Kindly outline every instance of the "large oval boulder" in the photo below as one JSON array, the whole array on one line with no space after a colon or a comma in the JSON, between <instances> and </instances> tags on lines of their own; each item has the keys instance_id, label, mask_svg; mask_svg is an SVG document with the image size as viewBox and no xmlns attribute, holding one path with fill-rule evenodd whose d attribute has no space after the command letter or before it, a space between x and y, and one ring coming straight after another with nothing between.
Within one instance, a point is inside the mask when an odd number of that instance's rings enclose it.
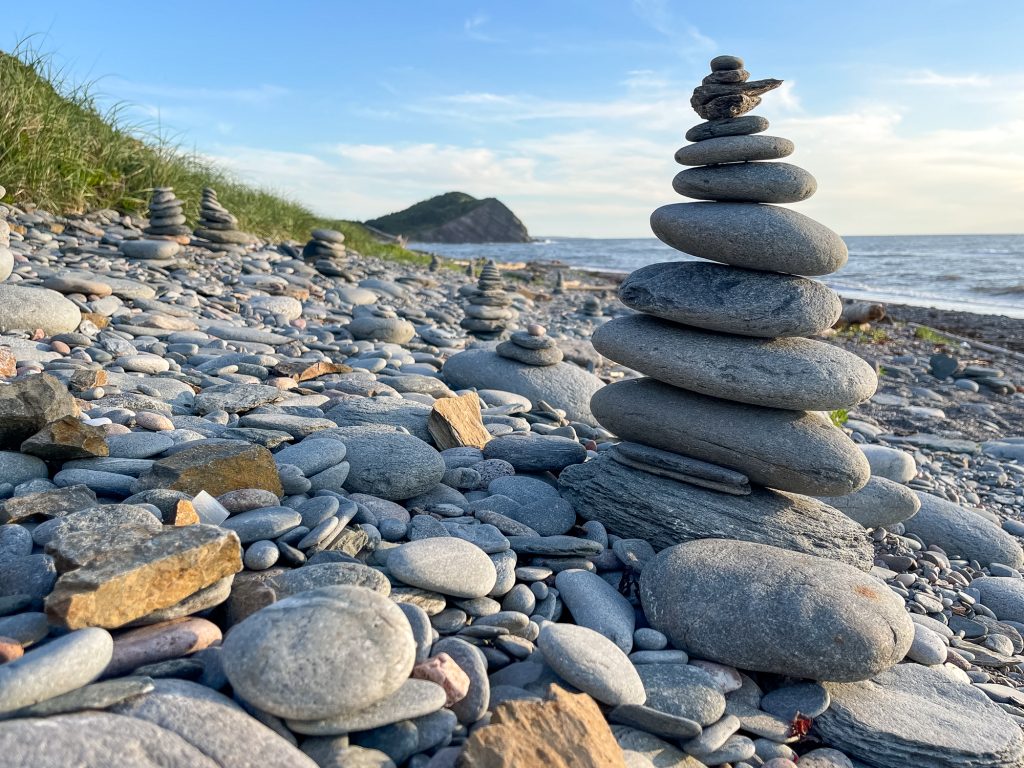
<instances>
[{"instance_id":1,"label":"large oval boulder","mask_svg":"<svg viewBox=\"0 0 1024 768\"><path fill-rule=\"evenodd\" d=\"M651 217L651 226L656 236L671 247L697 257L745 268L801 275L825 275L836 271L846 263L848 255L846 245L837 233L810 218L789 209L767 205L727 202L698 202L666 205L655 210Z\"/></svg>"},{"instance_id":2,"label":"large oval boulder","mask_svg":"<svg viewBox=\"0 0 1024 768\"><path fill-rule=\"evenodd\" d=\"M5 333L18 330L29 331L40 329L48 336L75 331L81 321L81 312L74 303L56 291L40 287L0 284L0 332Z\"/></svg>"},{"instance_id":3,"label":"large oval boulder","mask_svg":"<svg viewBox=\"0 0 1024 768\"><path fill-rule=\"evenodd\" d=\"M624 304L640 312L696 327L745 336L769 338L813 335L833 326L842 312L842 302L838 294L820 282L796 276L767 273L712 263L675 261L653 264L634 271L626 277L619 289L619 297Z\"/></svg>"},{"instance_id":4,"label":"large oval boulder","mask_svg":"<svg viewBox=\"0 0 1024 768\"><path fill-rule=\"evenodd\" d=\"M844 681L865 680L902 661L914 638L914 628L901 600L882 582L848 565L763 545L722 539L704 539L670 547L648 562L641 575L640 594L645 614L652 627L664 632L675 646L695 656L745 669L819 680Z\"/></svg>"},{"instance_id":5,"label":"large oval boulder","mask_svg":"<svg viewBox=\"0 0 1024 768\"><path fill-rule=\"evenodd\" d=\"M646 315L637 314L614 319L598 328L593 335L593 344L599 352L609 358L667 384L703 394L732 401L783 409L829 411L848 407L867 400L875 391L877 381L873 368L861 358L834 345L805 338L758 339L700 330Z\"/></svg>"},{"instance_id":6,"label":"large oval boulder","mask_svg":"<svg viewBox=\"0 0 1024 768\"><path fill-rule=\"evenodd\" d=\"M969 560L976 560L984 566L997 562L1016 568L1024 567L1024 551L1014 537L1004 531L997 525L979 514L952 502L930 494L917 492L921 504L918 513L904 522L906 532L917 536L928 545L939 546L952 557L959 557Z\"/></svg>"},{"instance_id":7,"label":"large oval boulder","mask_svg":"<svg viewBox=\"0 0 1024 768\"><path fill-rule=\"evenodd\" d=\"M445 472L444 460L435 449L415 436L386 427L349 427L335 430L347 447L347 459L350 469L344 483L345 489L357 493L366 494L393 501L413 498L430 490L439 484Z\"/></svg>"}]
</instances>

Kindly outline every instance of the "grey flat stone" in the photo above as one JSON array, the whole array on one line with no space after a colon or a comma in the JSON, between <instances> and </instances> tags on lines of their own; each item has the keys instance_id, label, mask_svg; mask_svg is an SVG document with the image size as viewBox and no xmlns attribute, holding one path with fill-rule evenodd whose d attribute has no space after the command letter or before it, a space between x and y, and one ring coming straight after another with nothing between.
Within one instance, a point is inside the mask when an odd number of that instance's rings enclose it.
<instances>
[{"instance_id":1,"label":"grey flat stone","mask_svg":"<svg viewBox=\"0 0 1024 768\"><path fill-rule=\"evenodd\" d=\"M88 684L99 677L110 661L113 651L113 641L108 631L98 628L87 628L73 632L32 649L23 656L0 667L0 713L8 713L69 692Z\"/></svg>"},{"instance_id":2,"label":"grey flat stone","mask_svg":"<svg viewBox=\"0 0 1024 768\"><path fill-rule=\"evenodd\" d=\"M31 331L40 328L48 335L75 331L82 319L80 311L76 305L58 292L44 288L23 286L4 283L0 285L0 334L15 330Z\"/></svg>"},{"instance_id":3,"label":"grey flat stone","mask_svg":"<svg viewBox=\"0 0 1024 768\"><path fill-rule=\"evenodd\" d=\"M268 507L255 509L232 516L220 524L222 528L235 531L241 543L246 544L263 539L273 539L300 525L302 516L296 511L287 507Z\"/></svg>"},{"instance_id":4,"label":"grey flat stone","mask_svg":"<svg viewBox=\"0 0 1024 768\"><path fill-rule=\"evenodd\" d=\"M570 569L559 573L556 577L555 584L562 600L572 615L576 624L593 629L614 642L623 652L628 653L632 650L635 621L634 609L627 599L597 574L582 570Z\"/></svg>"},{"instance_id":5,"label":"grey flat stone","mask_svg":"<svg viewBox=\"0 0 1024 768\"><path fill-rule=\"evenodd\" d=\"M303 719L322 718L368 706L395 691L410 674L415 656L415 645L407 619L394 603L371 589L347 586L331 586L308 591L265 607L231 629L225 639L221 656L226 674L235 691L251 704L280 717Z\"/></svg>"},{"instance_id":6,"label":"grey flat stone","mask_svg":"<svg viewBox=\"0 0 1024 768\"><path fill-rule=\"evenodd\" d=\"M768 340L715 333L686 327L657 318L638 314L613 319L596 330L593 337L594 346L603 355L667 384L725 400L783 409L828 411L849 407L866 400L875 392L877 382L873 368L861 358L834 345L799 337Z\"/></svg>"},{"instance_id":7,"label":"grey flat stone","mask_svg":"<svg viewBox=\"0 0 1024 768\"><path fill-rule=\"evenodd\" d=\"M700 202L667 205L655 210L651 217L651 226L656 236L671 247L697 257L745 268L812 276L830 274L843 266L847 259L847 246L836 233L812 219L789 209L748 203L718 202Z\"/></svg>"},{"instance_id":8,"label":"grey flat stone","mask_svg":"<svg viewBox=\"0 0 1024 768\"><path fill-rule=\"evenodd\" d=\"M348 448L347 460L351 468L345 482L345 489L356 493L373 495L388 500L408 499L429 491L440 482L445 470L444 462L437 451L425 442L411 435L381 428L363 427L351 427L336 430Z\"/></svg>"},{"instance_id":9,"label":"grey flat stone","mask_svg":"<svg viewBox=\"0 0 1024 768\"><path fill-rule=\"evenodd\" d=\"M636 669L642 680L647 694L646 706L665 713L695 721L704 727L719 720L725 710L726 701L710 674L690 664L666 664L654 663L639 665Z\"/></svg>"},{"instance_id":10,"label":"grey flat stone","mask_svg":"<svg viewBox=\"0 0 1024 768\"><path fill-rule=\"evenodd\" d=\"M673 645L701 658L745 669L822 680L863 680L892 666L905 656L915 633L902 601L884 583L845 564L756 544L718 539L704 539L664 549L645 568L641 577L640 596L650 625L668 635ZM715 606L713 610L694 612L687 607L697 605Z\"/></svg>"},{"instance_id":11,"label":"grey flat stone","mask_svg":"<svg viewBox=\"0 0 1024 768\"><path fill-rule=\"evenodd\" d=\"M568 624L548 624L541 631L537 643L546 663L570 684L591 695L600 702L614 706L626 704L640 705L644 703L646 696L643 683L628 658L611 640L589 628Z\"/></svg>"},{"instance_id":12,"label":"grey flat stone","mask_svg":"<svg viewBox=\"0 0 1024 768\"><path fill-rule=\"evenodd\" d=\"M779 162L742 162L689 168L677 174L672 182L675 191L684 196L701 200L760 203L795 203L811 197L817 189L817 183L814 177L804 169L791 164Z\"/></svg>"},{"instance_id":13,"label":"grey flat stone","mask_svg":"<svg viewBox=\"0 0 1024 768\"><path fill-rule=\"evenodd\" d=\"M489 557L477 546L456 537L425 538L406 543L391 552L387 561L388 569L394 577L409 585L455 597L475 598L487 595L495 585L496 571Z\"/></svg>"},{"instance_id":14,"label":"grey flat stone","mask_svg":"<svg viewBox=\"0 0 1024 768\"><path fill-rule=\"evenodd\" d=\"M722 136L745 135L760 133L766 130L769 126L769 121L764 117L757 115L744 115L739 117L712 120L693 126L686 132L685 137L687 141L698 142Z\"/></svg>"},{"instance_id":15,"label":"grey flat stone","mask_svg":"<svg viewBox=\"0 0 1024 768\"><path fill-rule=\"evenodd\" d=\"M675 153L676 162L688 166L698 166L724 163L745 162L763 160L775 160L791 155L795 149L793 142L781 137L767 136L741 135L711 138L684 146Z\"/></svg>"},{"instance_id":16,"label":"grey flat stone","mask_svg":"<svg viewBox=\"0 0 1024 768\"><path fill-rule=\"evenodd\" d=\"M586 461L587 451L579 442L564 437L530 434L513 434L494 438L487 443L482 452L486 459L500 459L508 462L519 472L528 472L559 471L569 465Z\"/></svg>"},{"instance_id":17,"label":"grey flat stone","mask_svg":"<svg viewBox=\"0 0 1024 768\"><path fill-rule=\"evenodd\" d=\"M713 331L765 338L813 335L831 327L841 315L842 304L838 295L822 283L791 275L783 275L702 262L665 262L646 266L633 272L620 284L619 297L630 308L668 320Z\"/></svg>"},{"instance_id":18,"label":"grey flat stone","mask_svg":"<svg viewBox=\"0 0 1024 768\"><path fill-rule=\"evenodd\" d=\"M288 720L288 727L298 733L310 735L332 735L369 730L401 721L424 716L442 709L445 705L445 691L441 686L429 681L417 679L408 679L394 692L365 708L317 720Z\"/></svg>"},{"instance_id":19,"label":"grey flat stone","mask_svg":"<svg viewBox=\"0 0 1024 768\"><path fill-rule=\"evenodd\" d=\"M425 442L433 441L426 424L431 409L423 404L400 398L375 398L351 396L347 397L328 411L325 415L340 427L366 427L379 426L402 427Z\"/></svg>"},{"instance_id":20,"label":"grey flat stone","mask_svg":"<svg viewBox=\"0 0 1024 768\"><path fill-rule=\"evenodd\" d=\"M833 497L822 497L822 501L840 511L866 528L890 527L911 517L916 514L921 504L914 492L904 486L881 477L872 476L864 487L848 495Z\"/></svg>"},{"instance_id":21,"label":"grey flat stone","mask_svg":"<svg viewBox=\"0 0 1024 768\"><path fill-rule=\"evenodd\" d=\"M603 425L619 437L692 457L741 472L754 482L775 489L811 495L842 495L862 487L869 478L869 464L855 444L824 415L735 403L679 389L651 379L635 379L609 385L595 394L590 405Z\"/></svg>"},{"instance_id":22,"label":"grey flat stone","mask_svg":"<svg viewBox=\"0 0 1024 768\"><path fill-rule=\"evenodd\" d=\"M902 450L879 445L859 445L860 450L865 454L871 468L872 477L879 477L896 483L905 484L914 478L918 473L917 465L912 454Z\"/></svg>"}]
</instances>

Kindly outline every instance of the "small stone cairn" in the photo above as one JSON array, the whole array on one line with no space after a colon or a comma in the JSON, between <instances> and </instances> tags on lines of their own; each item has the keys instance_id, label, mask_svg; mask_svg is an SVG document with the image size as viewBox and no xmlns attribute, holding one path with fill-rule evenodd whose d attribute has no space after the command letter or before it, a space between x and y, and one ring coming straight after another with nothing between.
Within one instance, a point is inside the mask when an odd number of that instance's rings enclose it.
<instances>
[{"instance_id":1,"label":"small stone cairn","mask_svg":"<svg viewBox=\"0 0 1024 768\"><path fill-rule=\"evenodd\" d=\"M3 214L2 210L0 210L0 281L6 280L10 275L13 270L14 264L13 252L9 249L11 228ZM5 196L7 190L0 184L0 200Z\"/></svg>"},{"instance_id":2,"label":"small stone cairn","mask_svg":"<svg viewBox=\"0 0 1024 768\"><path fill-rule=\"evenodd\" d=\"M498 344L496 350L497 354L507 359L533 366L548 366L555 365L562 361L564 355L553 339L546 334L546 330L543 326L536 324L530 324L525 331L517 331L512 333L509 339Z\"/></svg>"},{"instance_id":3,"label":"small stone cairn","mask_svg":"<svg viewBox=\"0 0 1024 768\"><path fill-rule=\"evenodd\" d=\"M304 258L317 260L324 259L333 261L342 260L346 257L345 237L343 233L334 230L322 229L314 229L311 233L311 238L304 247L302 253Z\"/></svg>"},{"instance_id":4,"label":"small stone cairn","mask_svg":"<svg viewBox=\"0 0 1024 768\"><path fill-rule=\"evenodd\" d=\"M476 287L465 290L466 302L464 309L467 316L460 322L460 326L479 339L488 340L499 338L517 318L517 312L511 307L512 299L504 289L501 275L493 260L489 260L481 270Z\"/></svg>"},{"instance_id":5,"label":"small stone cairn","mask_svg":"<svg viewBox=\"0 0 1024 768\"><path fill-rule=\"evenodd\" d=\"M190 231L185 224L186 220L183 211L183 204L174 194L172 187L160 187L154 189L149 205L149 225L142 231L150 238L175 240L184 244L188 242Z\"/></svg>"},{"instance_id":6,"label":"small stone cairn","mask_svg":"<svg viewBox=\"0 0 1024 768\"><path fill-rule=\"evenodd\" d=\"M196 237L214 244L233 245L244 245L252 242L256 239L250 234L237 230L238 220L218 201L216 191L211 188L204 188L200 205L200 219L197 227L193 233Z\"/></svg>"}]
</instances>

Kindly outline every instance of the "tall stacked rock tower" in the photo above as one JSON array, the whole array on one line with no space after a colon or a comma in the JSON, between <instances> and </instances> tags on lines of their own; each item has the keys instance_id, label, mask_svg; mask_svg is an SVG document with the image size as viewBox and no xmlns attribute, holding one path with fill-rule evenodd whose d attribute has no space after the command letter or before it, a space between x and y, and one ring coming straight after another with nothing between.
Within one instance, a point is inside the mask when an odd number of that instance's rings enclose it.
<instances>
[{"instance_id":1,"label":"tall stacked rock tower","mask_svg":"<svg viewBox=\"0 0 1024 768\"><path fill-rule=\"evenodd\" d=\"M871 566L862 530L824 503L764 489L816 496L842 496L863 487L871 472L862 454L825 412L850 407L870 397L877 386L873 368L858 357L827 343L804 338L830 327L842 311L839 297L823 284L800 275L826 275L844 265L848 254L841 237L818 222L777 204L800 202L815 193L817 183L807 171L779 160L794 152L791 140L759 134L769 128L766 118L746 114L760 103L760 95L781 85L779 80L749 81L741 59L724 55L711 61L712 72L694 92L691 104L706 121L686 132L691 143L675 153L678 163L692 167L678 173L672 185L679 194L699 200L662 206L651 217L653 233L673 248L708 261L658 263L633 272L621 285L620 299L640 314L616 318L597 329L592 342L600 353L647 376L608 385L595 393L590 406L598 421L626 442L597 460L563 472L562 488L582 516L599 518L622 534L644 536L663 546L691 539L718 536L754 541Z\"/></svg>"},{"instance_id":2,"label":"tall stacked rock tower","mask_svg":"<svg viewBox=\"0 0 1024 768\"><path fill-rule=\"evenodd\" d=\"M519 314L511 307L512 299L504 289L501 275L493 260L489 260L481 270L476 287L465 290L466 300L464 307L466 316L459 324L480 340L490 340L500 337Z\"/></svg>"}]
</instances>

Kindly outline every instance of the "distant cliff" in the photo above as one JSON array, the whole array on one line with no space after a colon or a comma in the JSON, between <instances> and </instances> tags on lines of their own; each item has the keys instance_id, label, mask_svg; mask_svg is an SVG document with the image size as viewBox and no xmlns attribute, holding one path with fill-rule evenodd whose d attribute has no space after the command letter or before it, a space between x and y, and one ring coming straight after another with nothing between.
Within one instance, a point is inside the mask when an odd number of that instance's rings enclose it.
<instances>
[{"instance_id":1,"label":"distant cliff","mask_svg":"<svg viewBox=\"0 0 1024 768\"><path fill-rule=\"evenodd\" d=\"M525 226L508 207L495 198L478 199L461 192L450 192L418 203L404 210L367 221L367 225L392 235L404 237L410 241L434 243L530 242L530 238Z\"/></svg>"}]
</instances>

